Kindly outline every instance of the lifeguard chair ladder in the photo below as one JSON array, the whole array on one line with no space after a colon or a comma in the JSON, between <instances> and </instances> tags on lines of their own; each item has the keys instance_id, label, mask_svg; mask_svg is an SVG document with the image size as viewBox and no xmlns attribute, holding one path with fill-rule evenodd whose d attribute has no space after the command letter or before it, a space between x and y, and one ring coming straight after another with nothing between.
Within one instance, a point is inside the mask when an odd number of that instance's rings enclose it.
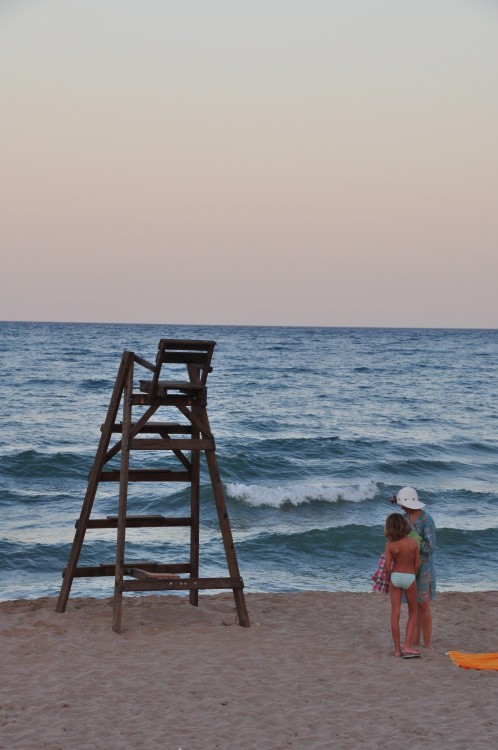
<instances>
[{"instance_id":1,"label":"lifeguard chair ladder","mask_svg":"<svg viewBox=\"0 0 498 750\"><path fill-rule=\"evenodd\" d=\"M244 584L239 571L216 454L214 437L211 431L207 411L207 378L215 345L215 341L160 339L155 365L130 351L123 352L122 358L88 483L67 566L63 572L63 580L56 607L57 612L65 611L74 577L115 576L112 629L117 633L121 632L122 600L124 592L188 590L191 605L198 606L198 590L211 589L232 590L240 626L249 627L250 623L243 591ZM126 529L133 527L179 527L190 527L190 561L181 563L162 563L125 560ZM200 453L204 453L209 473L228 569L228 576L219 578L199 578L200 482ZM190 482L190 515L186 517L169 517L161 515L128 515L128 488L130 482ZM102 563L96 566L78 566L79 559L87 529L116 529L116 563ZM119 482L118 515L105 518L91 518L92 508L100 482ZM135 451L162 451L175 456L179 463L177 470L162 468L131 468L130 455ZM181 414L186 422L152 421L156 413L167 408ZM134 391L134 372L136 364L152 372L152 379L139 380L139 391ZM178 380L162 379L165 364L172 371L180 366L185 378ZM106 464L120 453L119 469L105 469ZM134 421L133 409L138 407L146 410ZM115 421L122 402L122 422ZM110 444L113 435L120 436L111 448Z\"/></svg>"}]
</instances>

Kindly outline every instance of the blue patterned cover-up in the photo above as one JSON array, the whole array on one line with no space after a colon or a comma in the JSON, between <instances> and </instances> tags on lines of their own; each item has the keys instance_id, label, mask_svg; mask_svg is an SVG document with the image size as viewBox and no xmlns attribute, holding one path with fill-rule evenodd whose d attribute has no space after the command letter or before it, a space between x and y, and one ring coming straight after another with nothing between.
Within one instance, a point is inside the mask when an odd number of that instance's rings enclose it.
<instances>
[{"instance_id":1,"label":"blue patterned cover-up","mask_svg":"<svg viewBox=\"0 0 498 750\"><path fill-rule=\"evenodd\" d=\"M436 528L433 519L423 510L420 516L411 524L411 528L417 532L422 539L420 547L421 565L417 577L418 602L423 602L435 599L436 591L436 575L434 559L435 555L436 537Z\"/></svg>"}]
</instances>

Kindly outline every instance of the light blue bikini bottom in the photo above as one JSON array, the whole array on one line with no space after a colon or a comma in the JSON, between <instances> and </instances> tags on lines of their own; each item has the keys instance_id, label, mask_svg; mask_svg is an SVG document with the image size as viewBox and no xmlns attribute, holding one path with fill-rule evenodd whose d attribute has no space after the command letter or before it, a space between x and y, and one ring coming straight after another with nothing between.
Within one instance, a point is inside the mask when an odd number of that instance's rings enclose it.
<instances>
[{"instance_id":1,"label":"light blue bikini bottom","mask_svg":"<svg viewBox=\"0 0 498 750\"><path fill-rule=\"evenodd\" d=\"M415 580L415 574L410 573L392 572L391 577L391 583L396 587L404 590L408 589Z\"/></svg>"}]
</instances>

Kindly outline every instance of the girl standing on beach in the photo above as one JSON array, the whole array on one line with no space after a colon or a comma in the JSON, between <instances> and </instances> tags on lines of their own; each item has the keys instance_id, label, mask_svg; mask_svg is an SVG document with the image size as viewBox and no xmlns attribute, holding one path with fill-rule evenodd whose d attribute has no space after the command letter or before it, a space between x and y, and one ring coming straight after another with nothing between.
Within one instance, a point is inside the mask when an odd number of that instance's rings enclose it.
<instances>
[{"instance_id":1,"label":"girl standing on beach","mask_svg":"<svg viewBox=\"0 0 498 750\"><path fill-rule=\"evenodd\" d=\"M420 545L421 565L417 577L418 625L414 644L419 646L421 633L423 635L424 645L427 649L432 648L432 624L431 601L435 600L436 588L436 577L434 561L436 538L436 526L431 516L424 511L425 504L419 500L416 490L410 487L405 487L396 494L396 503L402 507L411 526L411 531L415 531L423 539Z\"/></svg>"},{"instance_id":2,"label":"girl standing on beach","mask_svg":"<svg viewBox=\"0 0 498 750\"><path fill-rule=\"evenodd\" d=\"M398 513L393 513L386 518L385 533L387 540L385 551L385 567L391 602L391 628L395 649L395 656L402 656L406 658L420 657L421 653L412 647L416 637L418 624L417 617L417 593L416 574L420 565L420 558L419 545L416 539L408 536L410 532L410 524L406 517ZM401 600L404 591L408 608L405 642L402 650L400 639L400 622Z\"/></svg>"}]
</instances>

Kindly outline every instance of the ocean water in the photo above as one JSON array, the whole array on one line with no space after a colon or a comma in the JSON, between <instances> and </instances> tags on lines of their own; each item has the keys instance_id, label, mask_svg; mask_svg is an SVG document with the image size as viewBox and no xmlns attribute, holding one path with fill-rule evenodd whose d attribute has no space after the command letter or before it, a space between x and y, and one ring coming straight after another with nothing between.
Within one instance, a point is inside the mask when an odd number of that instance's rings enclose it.
<instances>
[{"instance_id":1,"label":"ocean water","mask_svg":"<svg viewBox=\"0 0 498 750\"><path fill-rule=\"evenodd\" d=\"M248 591L371 590L370 578L384 545L383 526L392 493L407 484L416 487L436 523L438 590L496 590L498 565L498 330L444 330L114 325L40 323L0 323L0 412L0 599L29 598L58 594L97 443L122 353L127 348L153 361L160 337L213 339L217 342L208 383L208 405L240 568ZM174 562L188 560L186 529L129 529L127 537L127 558ZM188 485L139 485L130 489L129 512L187 515ZM202 472L201 576L227 574L206 468ZM89 530L79 564L112 561L115 555L115 531ZM113 578L90 578L74 580L71 596L111 596ZM117 513L117 485L105 483L98 490L93 516Z\"/></svg>"}]
</instances>

